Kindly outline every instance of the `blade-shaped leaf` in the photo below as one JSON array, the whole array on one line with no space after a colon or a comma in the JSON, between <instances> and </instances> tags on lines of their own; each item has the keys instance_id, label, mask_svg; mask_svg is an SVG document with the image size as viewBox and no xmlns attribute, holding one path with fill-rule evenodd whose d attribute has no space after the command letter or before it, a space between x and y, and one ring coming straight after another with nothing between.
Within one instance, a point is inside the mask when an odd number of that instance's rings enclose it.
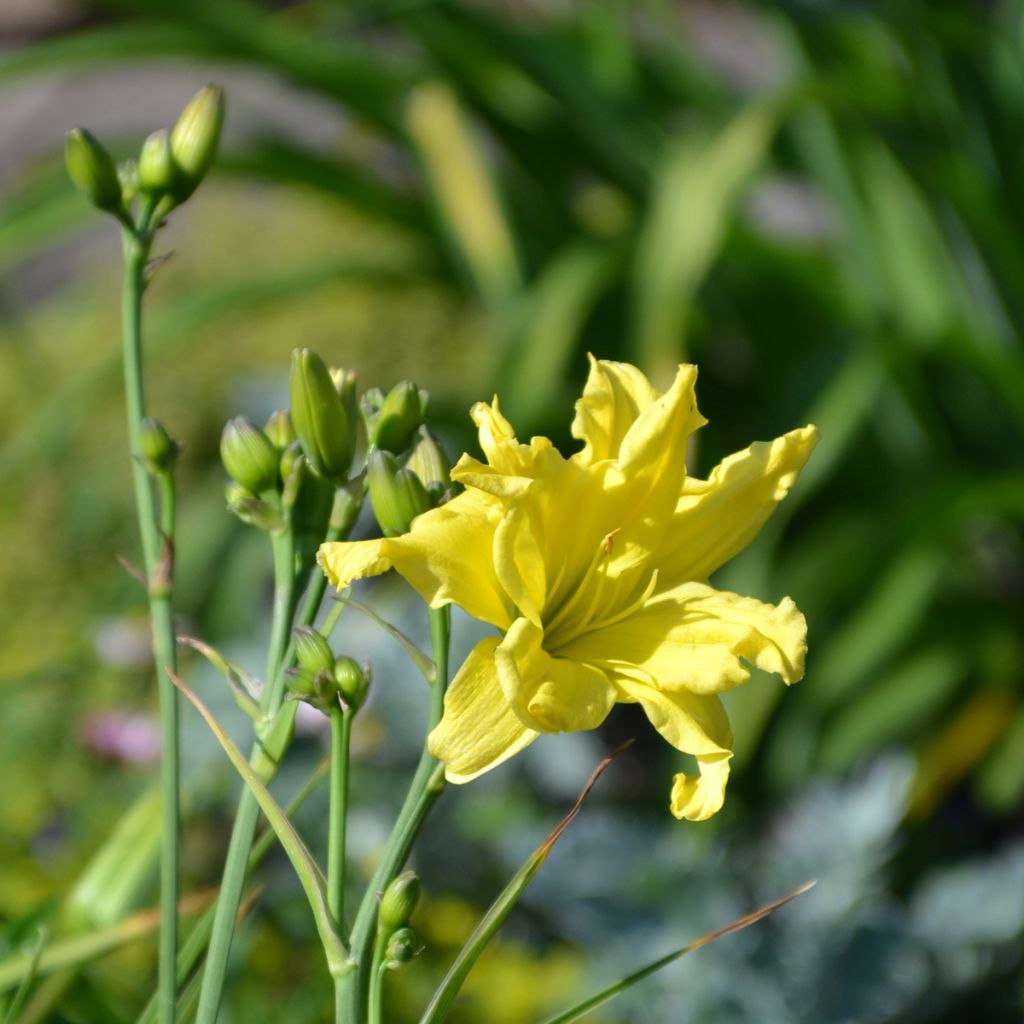
<instances>
[{"instance_id":1,"label":"blade-shaped leaf","mask_svg":"<svg viewBox=\"0 0 1024 1024\"><path fill-rule=\"evenodd\" d=\"M360 612L387 632L400 644L429 684L434 679L434 666L432 660L408 637L392 624L380 616L367 605L345 594L335 596L335 600Z\"/></svg>"},{"instance_id":2,"label":"blade-shaped leaf","mask_svg":"<svg viewBox=\"0 0 1024 1024\"><path fill-rule=\"evenodd\" d=\"M241 667L225 658L219 651L197 638L185 635L179 635L178 642L192 648L205 657L228 681L237 704L254 722L260 722L263 716L259 701L261 688L259 682Z\"/></svg>"}]
</instances>

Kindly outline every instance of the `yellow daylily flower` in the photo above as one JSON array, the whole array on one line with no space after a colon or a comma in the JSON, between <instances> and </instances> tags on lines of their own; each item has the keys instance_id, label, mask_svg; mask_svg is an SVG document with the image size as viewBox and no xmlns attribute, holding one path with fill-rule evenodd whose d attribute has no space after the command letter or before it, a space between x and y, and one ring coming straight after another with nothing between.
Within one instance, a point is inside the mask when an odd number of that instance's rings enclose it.
<instances>
[{"instance_id":1,"label":"yellow daylily flower","mask_svg":"<svg viewBox=\"0 0 1024 1024\"><path fill-rule=\"evenodd\" d=\"M719 694L748 680L753 665L793 683L804 674L806 621L789 597L775 605L713 589L706 578L752 539L788 491L818 439L811 425L724 458L705 481L686 475L688 436L706 422L695 407L696 367L682 365L670 389L660 394L633 365L593 360L571 431L584 447L567 459L543 436L521 445L495 400L471 409L486 462L464 455L451 474L466 490L452 501L415 519L409 533L396 538L323 545L318 559L336 587L395 567L433 608L453 602L501 632L478 643L450 683L441 720L429 742L452 782L466 782L505 761L542 734L596 728L616 703L639 703L658 732L679 750L694 756L700 772L674 776L669 808L676 817L703 821L723 805L733 739Z\"/></svg>"}]
</instances>

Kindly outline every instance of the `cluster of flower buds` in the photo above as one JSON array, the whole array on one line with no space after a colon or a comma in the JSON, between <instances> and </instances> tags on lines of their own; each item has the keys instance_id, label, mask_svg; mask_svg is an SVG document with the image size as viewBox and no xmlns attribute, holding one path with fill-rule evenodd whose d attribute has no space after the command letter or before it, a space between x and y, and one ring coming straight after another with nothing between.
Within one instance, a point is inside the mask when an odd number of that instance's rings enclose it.
<instances>
[{"instance_id":1,"label":"cluster of flower buds","mask_svg":"<svg viewBox=\"0 0 1024 1024\"><path fill-rule=\"evenodd\" d=\"M385 970L396 970L416 957L424 947L415 931L408 923L419 901L421 890L420 880L414 871L407 870L395 878L386 889L381 900L378 919L378 940L385 944L382 965Z\"/></svg>"},{"instance_id":2,"label":"cluster of flower buds","mask_svg":"<svg viewBox=\"0 0 1024 1024\"><path fill-rule=\"evenodd\" d=\"M95 207L115 215L124 223L133 226L132 205L141 194L149 208L150 222L154 224L193 193L207 173L215 157L224 118L224 97L221 87L210 85L195 95L185 107L172 131L160 130L150 135L143 143L138 161L128 161L118 167L105 147L87 130L77 126L67 134L65 148L66 165L72 181Z\"/></svg>"},{"instance_id":3,"label":"cluster of flower buds","mask_svg":"<svg viewBox=\"0 0 1024 1024\"><path fill-rule=\"evenodd\" d=\"M371 679L369 666L360 667L352 658L345 656L336 657L322 634L310 627L297 627L293 633L298 666L289 673L289 688L294 698L305 701L327 714L341 706L355 712L365 701Z\"/></svg>"}]
</instances>

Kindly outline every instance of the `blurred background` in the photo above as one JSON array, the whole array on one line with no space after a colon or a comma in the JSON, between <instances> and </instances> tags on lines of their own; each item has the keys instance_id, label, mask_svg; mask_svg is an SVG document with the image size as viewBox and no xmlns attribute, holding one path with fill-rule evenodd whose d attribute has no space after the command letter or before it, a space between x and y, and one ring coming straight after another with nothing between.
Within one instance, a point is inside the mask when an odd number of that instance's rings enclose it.
<instances>
[{"instance_id":1,"label":"blurred background","mask_svg":"<svg viewBox=\"0 0 1024 1024\"><path fill-rule=\"evenodd\" d=\"M726 809L707 824L676 823L666 810L674 753L623 707L600 733L554 738L443 801L415 859L426 886L425 954L389 992L389 1020L408 1021L490 898L557 821L600 756L629 734L642 742L609 771L469 983L453 1022L528 1024L812 876L818 888L757 927L696 953L593 1016L594 1022L1020 1022L1024 923L1024 631L1024 26L1019 2L745 3L681 0L386 0L379 2L228 0L5 0L0 9L0 674L0 982L10 990L9 958L48 920L58 935L89 935L154 902L154 696L141 591L114 558L137 551L120 401L117 231L71 190L62 166L63 132L82 123L124 159L208 80L226 85L227 131L216 171L158 239L166 260L147 294L149 405L182 443L178 603L185 627L259 672L269 616L270 557L264 537L226 513L216 443L228 416L261 419L286 403L289 350L305 344L375 386L410 378L432 392L432 416L453 455L475 446L466 410L496 390L521 436L545 432L569 451L572 403L586 374L586 353L635 362L662 384L681 359L700 364L699 474L728 452L813 420L823 439L801 481L754 545L714 577L715 585L773 601L791 594L810 621L808 676L790 692L766 676L729 695L738 748ZM324 1021L331 994L305 903L282 856L261 870L258 905L239 933L224 1022ZM354 618L338 634L345 651L373 660L377 693L357 727L354 864L367 877L413 765L427 698L386 636ZM155 941L118 939L104 956L38 980L24 1020L133 1022L153 986ZM187 712L187 889L216 884L239 784L197 717ZM426 623L402 584L385 580L362 593L418 637ZM286 797L324 753L323 733L309 715L278 789ZM241 737L245 727L217 677L186 660L184 674ZM325 792L299 815L303 831L322 849ZM478 627L457 622L457 650L468 650Z\"/></svg>"}]
</instances>

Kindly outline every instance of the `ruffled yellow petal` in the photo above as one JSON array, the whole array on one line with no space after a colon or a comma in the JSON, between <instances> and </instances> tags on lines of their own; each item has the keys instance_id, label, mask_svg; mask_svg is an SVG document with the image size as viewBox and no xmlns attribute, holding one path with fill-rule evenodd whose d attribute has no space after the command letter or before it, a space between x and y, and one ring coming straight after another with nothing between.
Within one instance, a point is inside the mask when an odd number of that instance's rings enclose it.
<instances>
[{"instance_id":1,"label":"ruffled yellow petal","mask_svg":"<svg viewBox=\"0 0 1024 1024\"><path fill-rule=\"evenodd\" d=\"M509 509L502 519L495 533L494 544L494 563L498 579L520 613L539 627L546 594L546 570L544 552L537 538L543 535L532 521L530 505L518 504Z\"/></svg>"},{"instance_id":2,"label":"ruffled yellow petal","mask_svg":"<svg viewBox=\"0 0 1024 1024\"><path fill-rule=\"evenodd\" d=\"M386 549L388 541L383 539L354 542L335 542L322 544L317 553L317 560L333 586L340 590L354 581L362 578L381 574L391 568L392 562Z\"/></svg>"},{"instance_id":3,"label":"ruffled yellow petal","mask_svg":"<svg viewBox=\"0 0 1024 1024\"><path fill-rule=\"evenodd\" d=\"M731 754L697 758L699 772L696 776L679 773L674 776L670 800L670 812L678 819L701 821L708 819L720 810L724 802L725 790L729 775Z\"/></svg>"},{"instance_id":4,"label":"ruffled yellow petal","mask_svg":"<svg viewBox=\"0 0 1024 1024\"><path fill-rule=\"evenodd\" d=\"M465 783L498 765L523 749L536 738L537 733L522 724L502 694L496 675L494 653L500 639L492 636L477 644L457 673L446 692L442 719L430 734L428 743L432 754L445 763L445 775L449 782Z\"/></svg>"},{"instance_id":5,"label":"ruffled yellow petal","mask_svg":"<svg viewBox=\"0 0 1024 1024\"><path fill-rule=\"evenodd\" d=\"M776 606L712 588L703 583L688 583L649 599L641 608L624 619L575 638L557 652L564 656L604 666L632 664L650 676L661 690L684 690L700 694L722 692L744 683L750 675L748 664L779 675L789 685L803 676L806 647L806 621L791 599L785 598Z\"/></svg>"},{"instance_id":6,"label":"ruffled yellow petal","mask_svg":"<svg viewBox=\"0 0 1024 1024\"><path fill-rule=\"evenodd\" d=\"M579 731L595 728L603 722L614 704L616 695L606 674L598 668L578 662L552 657L543 648L544 634L536 625L524 618L515 622L495 652L495 662L502 692L518 717L526 726L539 732Z\"/></svg>"},{"instance_id":7,"label":"ruffled yellow petal","mask_svg":"<svg viewBox=\"0 0 1024 1024\"><path fill-rule=\"evenodd\" d=\"M724 459L706 481L688 478L671 519L666 523L662 543L653 557L660 569L662 586L667 588L688 580L703 580L753 540L780 501L785 497L818 441L817 428L809 426L790 432L771 442L759 442Z\"/></svg>"}]
</instances>

